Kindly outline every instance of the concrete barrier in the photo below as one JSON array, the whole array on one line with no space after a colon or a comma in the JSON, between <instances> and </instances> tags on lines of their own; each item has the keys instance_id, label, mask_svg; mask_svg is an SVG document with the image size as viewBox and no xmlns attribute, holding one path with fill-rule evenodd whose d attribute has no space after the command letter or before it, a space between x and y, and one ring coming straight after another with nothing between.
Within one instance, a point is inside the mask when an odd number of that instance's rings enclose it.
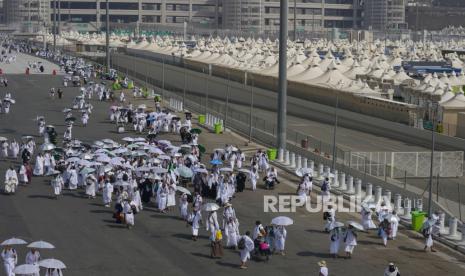
<instances>
[{"instance_id":1,"label":"concrete barrier","mask_svg":"<svg viewBox=\"0 0 465 276\"><path fill-rule=\"evenodd\" d=\"M355 184L355 194L357 197L361 197L362 195L362 180L360 179L356 179Z\"/></svg>"},{"instance_id":2,"label":"concrete barrier","mask_svg":"<svg viewBox=\"0 0 465 276\"><path fill-rule=\"evenodd\" d=\"M308 159L304 157L303 160L302 168L303 167L304 168L308 168Z\"/></svg>"},{"instance_id":3,"label":"concrete barrier","mask_svg":"<svg viewBox=\"0 0 465 276\"><path fill-rule=\"evenodd\" d=\"M293 151L290 155L290 164L291 168L295 168L296 166L296 156L294 152Z\"/></svg>"},{"instance_id":4,"label":"concrete barrier","mask_svg":"<svg viewBox=\"0 0 465 276\"><path fill-rule=\"evenodd\" d=\"M366 186L366 195L364 200L367 201L371 201L372 199L372 191L373 187L371 183L367 183Z\"/></svg>"},{"instance_id":5,"label":"concrete barrier","mask_svg":"<svg viewBox=\"0 0 465 276\"><path fill-rule=\"evenodd\" d=\"M374 200L375 204L379 204L381 202L382 198L382 187L380 186L376 186L375 189L375 195Z\"/></svg>"},{"instance_id":6,"label":"concrete barrier","mask_svg":"<svg viewBox=\"0 0 465 276\"><path fill-rule=\"evenodd\" d=\"M302 159L301 155L298 155L297 158L296 168L298 169L302 168Z\"/></svg>"},{"instance_id":7,"label":"concrete barrier","mask_svg":"<svg viewBox=\"0 0 465 276\"><path fill-rule=\"evenodd\" d=\"M278 161L282 163L284 162L284 151L281 147L278 151Z\"/></svg>"},{"instance_id":8,"label":"concrete barrier","mask_svg":"<svg viewBox=\"0 0 465 276\"><path fill-rule=\"evenodd\" d=\"M353 176L349 175L347 178L347 186L346 193L351 194L355 193L354 192L354 180Z\"/></svg>"},{"instance_id":9,"label":"concrete barrier","mask_svg":"<svg viewBox=\"0 0 465 276\"><path fill-rule=\"evenodd\" d=\"M285 158L284 163L285 165L289 165L290 163L290 154L288 150L285 150Z\"/></svg>"},{"instance_id":10,"label":"concrete barrier","mask_svg":"<svg viewBox=\"0 0 465 276\"><path fill-rule=\"evenodd\" d=\"M458 223L458 219L454 217L451 217L449 220L449 233L446 237L447 239L452 240L459 240L460 238L460 237L457 232Z\"/></svg>"},{"instance_id":11,"label":"concrete barrier","mask_svg":"<svg viewBox=\"0 0 465 276\"><path fill-rule=\"evenodd\" d=\"M412 204L411 199L407 198L405 198L404 201L404 207L403 218L407 220L410 220L411 218L411 214Z\"/></svg>"},{"instance_id":12,"label":"concrete barrier","mask_svg":"<svg viewBox=\"0 0 465 276\"><path fill-rule=\"evenodd\" d=\"M344 172L341 172L339 176L339 189L341 190L345 190L347 189L346 182L346 176Z\"/></svg>"},{"instance_id":13,"label":"concrete barrier","mask_svg":"<svg viewBox=\"0 0 465 276\"><path fill-rule=\"evenodd\" d=\"M395 194L394 199L394 208L393 208L396 212L396 213L400 214L402 209L402 196L399 194Z\"/></svg>"}]
</instances>

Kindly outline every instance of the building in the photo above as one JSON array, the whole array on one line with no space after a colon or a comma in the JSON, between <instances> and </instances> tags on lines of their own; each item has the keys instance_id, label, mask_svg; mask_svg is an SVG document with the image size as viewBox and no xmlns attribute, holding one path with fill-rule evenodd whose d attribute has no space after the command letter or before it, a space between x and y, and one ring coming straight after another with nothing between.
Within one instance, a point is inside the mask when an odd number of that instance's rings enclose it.
<instances>
[{"instance_id":1,"label":"building","mask_svg":"<svg viewBox=\"0 0 465 276\"><path fill-rule=\"evenodd\" d=\"M364 0L364 12L363 16L364 22L364 28L377 30L396 29L406 29L407 27L405 19L405 12L406 0Z\"/></svg>"},{"instance_id":2,"label":"building","mask_svg":"<svg viewBox=\"0 0 465 276\"><path fill-rule=\"evenodd\" d=\"M186 22L193 24L205 25L211 27L219 27L216 25L221 25L220 4L220 0L118 0L111 0L109 6L111 23L119 23L123 24L133 23L171 25L177 25L181 26ZM61 1L60 17L63 24L86 25L90 30L102 28L106 19L106 1L102 0L91 1L89 0L75 0L71 1ZM53 21L53 10L50 14L50 22ZM52 8L55 1L50 1Z\"/></svg>"},{"instance_id":3,"label":"building","mask_svg":"<svg viewBox=\"0 0 465 276\"><path fill-rule=\"evenodd\" d=\"M440 30L450 26L465 26L465 0L415 0L409 2L406 8L406 20L409 26L413 30ZM434 17L434 21L430 19Z\"/></svg>"},{"instance_id":4,"label":"building","mask_svg":"<svg viewBox=\"0 0 465 276\"><path fill-rule=\"evenodd\" d=\"M3 0L4 19L4 23L11 25L18 26L23 30L21 31L35 32L43 28L44 24L47 20L49 16L49 12L50 0Z\"/></svg>"},{"instance_id":5,"label":"building","mask_svg":"<svg viewBox=\"0 0 465 276\"><path fill-rule=\"evenodd\" d=\"M294 25L294 3L296 6L296 11L295 18L297 31L307 31L318 30L324 28L359 28L361 25L361 7L358 0L296 0L296 2L289 0L289 30L293 31ZM275 32L279 30L280 4L280 0L223 0L223 18L224 28L234 30L253 30L263 32Z\"/></svg>"}]
</instances>

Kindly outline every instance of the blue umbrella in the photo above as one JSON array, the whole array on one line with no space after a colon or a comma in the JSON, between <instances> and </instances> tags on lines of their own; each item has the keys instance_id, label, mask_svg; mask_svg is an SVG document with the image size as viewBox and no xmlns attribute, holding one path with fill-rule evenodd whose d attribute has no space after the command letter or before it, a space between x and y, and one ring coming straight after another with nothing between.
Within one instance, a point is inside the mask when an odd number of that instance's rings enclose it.
<instances>
[{"instance_id":1,"label":"blue umbrella","mask_svg":"<svg viewBox=\"0 0 465 276\"><path fill-rule=\"evenodd\" d=\"M217 159L213 159L215 160L211 160L210 163L210 164L215 165L222 165L222 161Z\"/></svg>"}]
</instances>

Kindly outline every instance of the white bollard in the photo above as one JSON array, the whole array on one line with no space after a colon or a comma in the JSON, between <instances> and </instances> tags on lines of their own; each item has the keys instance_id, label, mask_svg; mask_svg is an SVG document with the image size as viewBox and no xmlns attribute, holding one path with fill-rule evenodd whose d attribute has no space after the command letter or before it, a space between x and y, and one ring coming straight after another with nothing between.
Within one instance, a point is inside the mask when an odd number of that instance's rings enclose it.
<instances>
[{"instance_id":1,"label":"white bollard","mask_svg":"<svg viewBox=\"0 0 465 276\"><path fill-rule=\"evenodd\" d=\"M346 176L344 172L341 172L339 176L339 189L342 190L346 190L347 186L346 188Z\"/></svg>"},{"instance_id":2,"label":"white bollard","mask_svg":"<svg viewBox=\"0 0 465 276\"><path fill-rule=\"evenodd\" d=\"M309 168L313 170L314 168L314 161L312 160L310 160L308 167Z\"/></svg>"},{"instance_id":3,"label":"white bollard","mask_svg":"<svg viewBox=\"0 0 465 276\"><path fill-rule=\"evenodd\" d=\"M281 147L278 152L278 161L282 163L284 160L284 151Z\"/></svg>"},{"instance_id":4,"label":"white bollard","mask_svg":"<svg viewBox=\"0 0 465 276\"><path fill-rule=\"evenodd\" d=\"M298 169L302 168L302 159L301 155L297 155L297 161L296 168Z\"/></svg>"},{"instance_id":5,"label":"white bollard","mask_svg":"<svg viewBox=\"0 0 465 276\"><path fill-rule=\"evenodd\" d=\"M303 158L303 162L302 167L304 168L308 168L308 159L307 158Z\"/></svg>"},{"instance_id":6,"label":"white bollard","mask_svg":"<svg viewBox=\"0 0 465 276\"><path fill-rule=\"evenodd\" d=\"M354 192L354 181L353 176L349 175L347 178L347 184L346 193L353 194Z\"/></svg>"},{"instance_id":7,"label":"white bollard","mask_svg":"<svg viewBox=\"0 0 465 276\"><path fill-rule=\"evenodd\" d=\"M211 116L208 112L206 115L206 124L207 126L211 125Z\"/></svg>"},{"instance_id":8,"label":"white bollard","mask_svg":"<svg viewBox=\"0 0 465 276\"><path fill-rule=\"evenodd\" d=\"M449 239L458 239L457 228L458 221L457 218L453 217L452 216L449 220L449 233L447 237Z\"/></svg>"},{"instance_id":9,"label":"white bollard","mask_svg":"<svg viewBox=\"0 0 465 276\"><path fill-rule=\"evenodd\" d=\"M290 166L293 168L297 167L296 166L296 156L294 152L293 151L290 155Z\"/></svg>"},{"instance_id":10,"label":"white bollard","mask_svg":"<svg viewBox=\"0 0 465 276\"><path fill-rule=\"evenodd\" d=\"M394 211L395 209L396 213L400 213L400 212L402 208L402 196L399 194L395 194L394 199Z\"/></svg>"},{"instance_id":11,"label":"white bollard","mask_svg":"<svg viewBox=\"0 0 465 276\"><path fill-rule=\"evenodd\" d=\"M439 214L439 218L440 232L441 234L445 234L446 233L445 230L445 214L444 212L440 212ZM463 231L462 233L464 233Z\"/></svg>"},{"instance_id":12,"label":"white bollard","mask_svg":"<svg viewBox=\"0 0 465 276\"><path fill-rule=\"evenodd\" d=\"M387 200L388 202L385 204L389 204L391 202L392 198L392 194L390 190L385 190L384 195L384 196Z\"/></svg>"},{"instance_id":13,"label":"white bollard","mask_svg":"<svg viewBox=\"0 0 465 276\"><path fill-rule=\"evenodd\" d=\"M323 180L324 178L324 165L320 163L318 166L318 178L319 180Z\"/></svg>"},{"instance_id":14,"label":"white bollard","mask_svg":"<svg viewBox=\"0 0 465 276\"><path fill-rule=\"evenodd\" d=\"M355 184L355 194L357 197L361 197L362 195L362 180L360 179L356 179Z\"/></svg>"},{"instance_id":15,"label":"white bollard","mask_svg":"<svg viewBox=\"0 0 465 276\"><path fill-rule=\"evenodd\" d=\"M184 103L180 102L180 106L179 111L183 111L183 104Z\"/></svg>"},{"instance_id":16,"label":"white bollard","mask_svg":"<svg viewBox=\"0 0 465 276\"><path fill-rule=\"evenodd\" d=\"M338 170L334 170L333 175L334 173L334 176L332 180L331 186L335 188L338 188L339 186L339 178L338 180L339 175Z\"/></svg>"},{"instance_id":17,"label":"white bollard","mask_svg":"<svg viewBox=\"0 0 465 276\"><path fill-rule=\"evenodd\" d=\"M414 202L416 202L415 207L416 210L419 211L423 211L423 203L422 199L418 199Z\"/></svg>"},{"instance_id":18,"label":"white bollard","mask_svg":"<svg viewBox=\"0 0 465 276\"><path fill-rule=\"evenodd\" d=\"M461 234L462 232L461 237L462 237L461 239L461 243L464 244L465 244L465 223L462 223L461 230Z\"/></svg>"},{"instance_id":19,"label":"white bollard","mask_svg":"<svg viewBox=\"0 0 465 276\"><path fill-rule=\"evenodd\" d=\"M382 198L382 187L380 186L376 186L375 191L375 197L374 202L377 204L381 202Z\"/></svg>"},{"instance_id":20,"label":"white bollard","mask_svg":"<svg viewBox=\"0 0 465 276\"><path fill-rule=\"evenodd\" d=\"M285 153L285 158L284 163L285 165L289 165L290 163L290 154L288 150L286 150Z\"/></svg>"},{"instance_id":21,"label":"white bollard","mask_svg":"<svg viewBox=\"0 0 465 276\"><path fill-rule=\"evenodd\" d=\"M330 167L329 166L325 166L324 169L324 176L329 176L330 174Z\"/></svg>"},{"instance_id":22,"label":"white bollard","mask_svg":"<svg viewBox=\"0 0 465 276\"><path fill-rule=\"evenodd\" d=\"M411 218L411 213L412 203L410 199L409 198L405 198L404 201L404 213L403 218L410 220Z\"/></svg>"},{"instance_id":23,"label":"white bollard","mask_svg":"<svg viewBox=\"0 0 465 276\"><path fill-rule=\"evenodd\" d=\"M366 196L367 200L370 196L371 199L372 195L373 190L372 192L373 187L371 183L367 183L366 186Z\"/></svg>"}]
</instances>

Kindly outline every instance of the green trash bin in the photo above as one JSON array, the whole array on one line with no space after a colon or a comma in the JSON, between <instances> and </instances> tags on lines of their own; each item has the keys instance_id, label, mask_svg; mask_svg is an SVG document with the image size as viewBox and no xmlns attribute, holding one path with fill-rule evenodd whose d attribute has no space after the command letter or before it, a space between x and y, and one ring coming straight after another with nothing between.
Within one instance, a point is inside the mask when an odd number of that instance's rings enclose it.
<instances>
[{"instance_id":1,"label":"green trash bin","mask_svg":"<svg viewBox=\"0 0 465 276\"><path fill-rule=\"evenodd\" d=\"M205 124L206 120L206 119L205 115L199 115L198 118L198 123L201 124Z\"/></svg>"},{"instance_id":2,"label":"green trash bin","mask_svg":"<svg viewBox=\"0 0 465 276\"><path fill-rule=\"evenodd\" d=\"M268 159L271 161L275 160L277 157L277 149L271 148L273 149L268 149L267 152Z\"/></svg>"},{"instance_id":3,"label":"green trash bin","mask_svg":"<svg viewBox=\"0 0 465 276\"><path fill-rule=\"evenodd\" d=\"M426 212L418 211L412 211L411 214L411 218L412 230L419 232L420 231L425 219L427 214Z\"/></svg>"},{"instance_id":4,"label":"green trash bin","mask_svg":"<svg viewBox=\"0 0 465 276\"><path fill-rule=\"evenodd\" d=\"M222 132L222 124L220 123L215 123L214 126L214 130L215 134L221 134Z\"/></svg>"}]
</instances>

